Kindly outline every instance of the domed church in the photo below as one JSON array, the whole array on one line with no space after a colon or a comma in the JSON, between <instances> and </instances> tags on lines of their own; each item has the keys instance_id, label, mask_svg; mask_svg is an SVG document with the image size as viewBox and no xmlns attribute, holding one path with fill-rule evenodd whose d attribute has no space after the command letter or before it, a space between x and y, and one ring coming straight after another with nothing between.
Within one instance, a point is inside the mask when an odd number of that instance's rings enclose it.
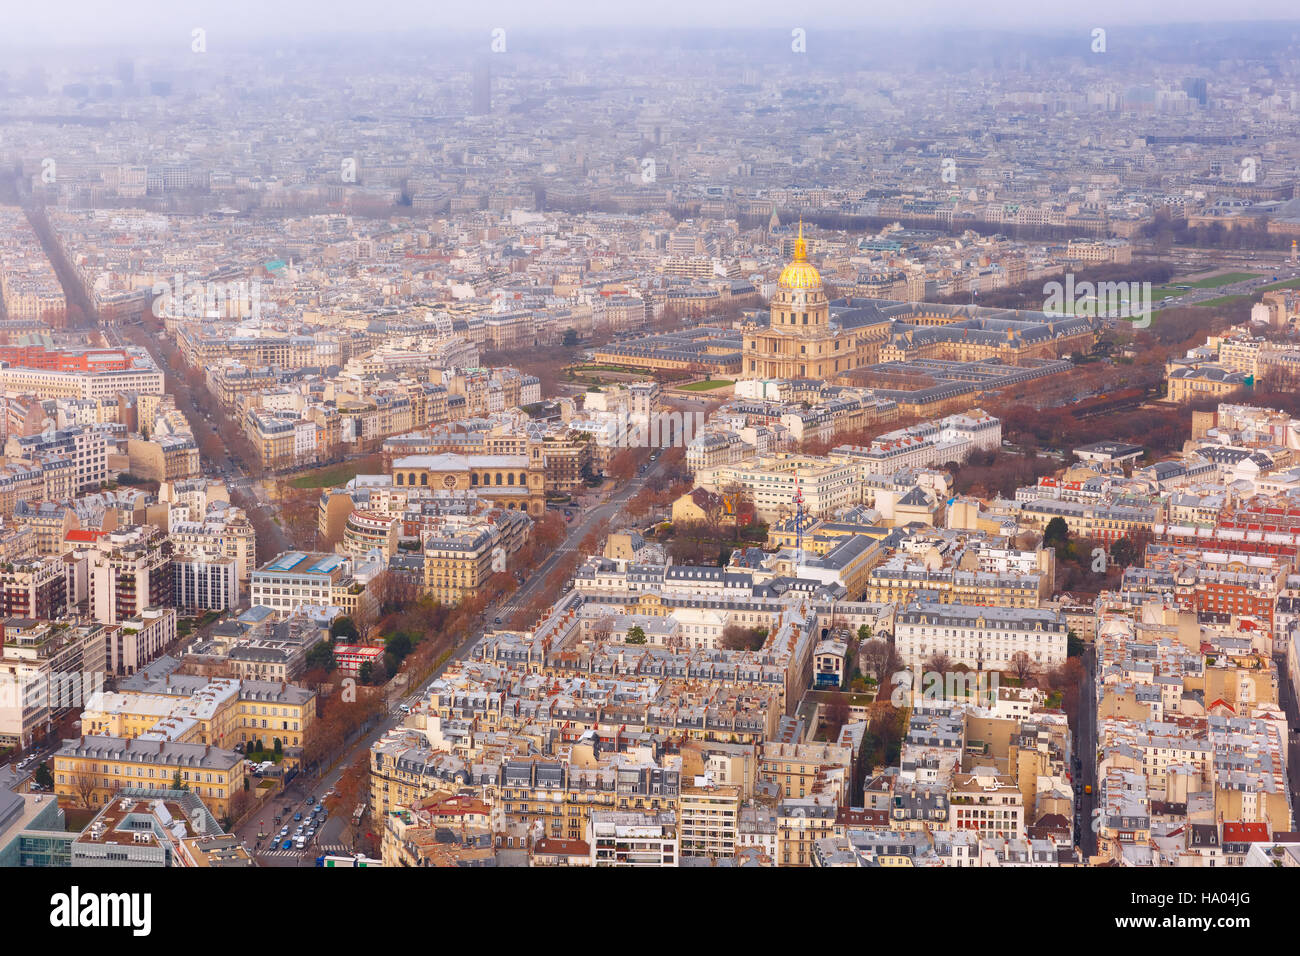
<instances>
[{"instance_id":1,"label":"domed church","mask_svg":"<svg viewBox=\"0 0 1300 956\"><path fill-rule=\"evenodd\" d=\"M801 222L793 259L779 274L777 290L771 301L769 326L761 331L744 332L742 378L779 379L832 379L842 372L878 361L880 343L888 336L888 322L848 330L832 322L829 304L819 272L807 259L807 241L803 238Z\"/></svg>"}]
</instances>

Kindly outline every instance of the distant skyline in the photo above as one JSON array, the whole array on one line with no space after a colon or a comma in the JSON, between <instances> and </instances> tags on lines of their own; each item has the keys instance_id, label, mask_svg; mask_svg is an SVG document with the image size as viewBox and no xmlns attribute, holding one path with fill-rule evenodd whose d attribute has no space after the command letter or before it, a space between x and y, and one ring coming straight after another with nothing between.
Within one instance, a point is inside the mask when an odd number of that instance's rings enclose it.
<instances>
[{"instance_id":1,"label":"distant skyline","mask_svg":"<svg viewBox=\"0 0 1300 956\"><path fill-rule=\"evenodd\" d=\"M550 33L607 28L819 28L912 30L961 28L1034 31L1167 23L1238 23L1254 21L1300 20L1294 0L1247 0L1227 5L1218 0L1153 0L1141 4L1125 0L1097 0L1086 8L1058 8L1027 0L996 0L980 5L961 6L948 0L913 0L905 5L866 3L855 0L815 0L797 5L771 0L726 0L702 5L694 0L656 0L652 3L607 4L510 0L451 5L424 0L360 3L331 0L282 0L274 5L244 0L179 4L165 0L129 0L124 4L106 5L96 0L65 0L47 4L11 5L5 14L4 49L63 48L120 44L136 48L175 40L187 44L190 30L200 26L208 31L209 49L218 50L223 33L239 42L305 39L313 35L378 35L397 32L490 30L497 27Z\"/></svg>"}]
</instances>

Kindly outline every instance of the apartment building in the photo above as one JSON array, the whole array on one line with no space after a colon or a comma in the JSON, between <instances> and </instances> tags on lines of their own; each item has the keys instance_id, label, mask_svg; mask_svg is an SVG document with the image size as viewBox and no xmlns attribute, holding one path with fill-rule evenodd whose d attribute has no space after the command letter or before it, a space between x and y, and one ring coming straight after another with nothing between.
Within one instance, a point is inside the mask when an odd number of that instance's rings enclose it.
<instances>
[{"instance_id":1,"label":"apartment building","mask_svg":"<svg viewBox=\"0 0 1300 956\"><path fill-rule=\"evenodd\" d=\"M907 604L895 617L895 648L906 667L920 666L936 654L946 655L954 665L959 664L982 671L1011 669L1018 654L1025 654L1034 669L1051 669L1065 662L1067 654L1067 625L1059 612L1049 609L988 607L928 602Z\"/></svg>"},{"instance_id":2,"label":"apartment building","mask_svg":"<svg viewBox=\"0 0 1300 956\"><path fill-rule=\"evenodd\" d=\"M747 461L700 470L695 476L697 486L718 494L733 488L741 488L752 503L759 520L771 521L796 512L799 500L806 515L830 515L847 508L858 500L859 490L857 469L850 464L822 458L783 453Z\"/></svg>"},{"instance_id":3,"label":"apartment building","mask_svg":"<svg viewBox=\"0 0 1300 956\"><path fill-rule=\"evenodd\" d=\"M5 442L5 455L34 461L48 455L59 455L70 459L74 465L76 490L96 490L107 481L107 434L96 426L62 429L30 436L12 436Z\"/></svg>"},{"instance_id":4,"label":"apartment building","mask_svg":"<svg viewBox=\"0 0 1300 956\"><path fill-rule=\"evenodd\" d=\"M70 851L71 866L76 867L251 867L257 864L235 834L223 834L221 825L196 792L176 789L160 790L138 787L124 787L105 805L87 827L73 839Z\"/></svg>"},{"instance_id":5,"label":"apartment building","mask_svg":"<svg viewBox=\"0 0 1300 956\"><path fill-rule=\"evenodd\" d=\"M950 822L953 831L974 831L982 838L1023 839L1025 835L1025 811L1023 795L1013 778L998 774L987 768L977 768L974 772L955 775L949 792Z\"/></svg>"},{"instance_id":6,"label":"apartment building","mask_svg":"<svg viewBox=\"0 0 1300 956\"><path fill-rule=\"evenodd\" d=\"M208 511L201 521L170 520L168 535L175 549L175 556L178 560L183 556L211 559L228 559L234 566L236 579L240 592L249 582L255 567L256 535L251 522L242 510L237 508L221 508Z\"/></svg>"},{"instance_id":7,"label":"apartment building","mask_svg":"<svg viewBox=\"0 0 1300 956\"><path fill-rule=\"evenodd\" d=\"M287 617L295 609L303 605L330 606L337 590L348 587L353 575L353 562L344 556L329 553L292 551L283 553L253 572L250 587L250 603L254 606L270 607L278 617Z\"/></svg>"},{"instance_id":8,"label":"apartment building","mask_svg":"<svg viewBox=\"0 0 1300 956\"><path fill-rule=\"evenodd\" d=\"M148 607L173 606L173 577L170 566L172 547L164 532L152 525L136 525L121 528L99 536L89 550L88 580L91 612L95 619L106 624L117 624L141 614Z\"/></svg>"},{"instance_id":9,"label":"apartment building","mask_svg":"<svg viewBox=\"0 0 1300 956\"><path fill-rule=\"evenodd\" d=\"M67 606L68 590L65 564L60 558L52 556L6 563L0 566L0 616L57 620L62 618Z\"/></svg>"},{"instance_id":10,"label":"apartment building","mask_svg":"<svg viewBox=\"0 0 1300 956\"><path fill-rule=\"evenodd\" d=\"M13 511L13 524L33 531L36 552L42 557L63 554L66 533L81 526L75 509L65 502L50 500L25 500L15 503Z\"/></svg>"},{"instance_id":11,"label":"apartment building","mask_svg":"<svg viewBox=\"0 0 1300 956\"><path fill-rule=\"evenodd\" d=\"M116 400L119 395L131 393L157 395L164 394L163 373L144 356L133 354L134 365L124 370L84 371L65 371L22 368L0 362L0 392L11 394L30 394L40 398L77 398L99 402Z\"/></svg>"},{"instance_id":12,"label":"apartment building","mask_svg":"<svg viewBox=\"0 0 1300 956\"><path fill-rule=\"evenodd\" d=\"M1249 375L1212 363L1205 363L1193 366L1171 364L1166 370L1167 398L1171 402L1186 403L1211 398L1221 398L1243 390L1247 387Z\"/></svg>"},{"instance_id":13,"label":"apartment building","mask_svg":"<svg viewBox=\"0 0 1300 956\"><path fill-rule=\"evenodd\" d=\"M1036 608L1051 595L1054 582L1054 575L1046 571L1014 574L945 568L930 570L923 564L906 561L902 556L896 556L873 568L867 581L864 598L868 602L905 604L916 600L923 591L928 599L945 603Z\"/></svg>"},{"instance_id":14,"label":"apartment building","mask_svg":"<svg viewBox=\"0 0 1300 956\"><path fill-rule=\"evenodd\" d=\"M429 531L423 538L424 570L424 590L441 603L453 605L476 596L494 573L509 571L511 558L525 542L530 523L525 514L509 510L499 513L495 520L464 523L447 521Z\"/></svg>"},{"instance_id":15,"label":"apartment building","mask_svg":"<svg viewBox=\"0 0 1300 956\"><path fill-rule=\"evenodd\" d=\"M1154 506L1136 502L1128 503L1101 501L1089 503L1056 499L1041 498L1024 504L1020 510L1022 523L1029 528L1045 529L1053 518L1061 517L1072 535L1095 540L1107 545L1138 532L1150 532L1155 521L1156 511Z\"/></svg>"},{"instance_id":16,"label":"apartment building","mask_svg":"<svg viewBox=\"0 0 1300 956\"><path fill-rule=\"evenodd\" d=\"M943 465L950 461L962 461L974 451L992 451L1000 448L1002 434L1001 421L978 408L966 413L958 414L880 435L867 446L843 445L833 448L827 455L832 461L854 463L864 476L892 474L904 468L916 469Z\"/></svg>"},{"instance_id":17,"label":"apartment building","mask_svg":"<svg viewBox=\"0 0 1300 956\"><path fill-rule=\"evenodd\" d=\"M316 726L316 695L312 690L284 682L244 678L218 678L176 673L180 661L164 656L149 667L118 683L118 692L101 695L89 703L83 721L88 732L126 737L148 737L234 748L237 744L245 748L282 749L289 767L299 763L302 750L310 740Z\"/></svg>"},{"instance_id":18,"label":"apartment building","mask_svg":"<svg viewBox=\"0 0 1300 956\"><path fill-rule=\"evenodd\" d=\"M696 785L682 787L678 805L677 831L681 856L715 859L730 859L736 852L742 796L741 787L734 785L715 785L710 777L696 778Z\"/></svg>"},{"instance_id":19,"label":"apartment building","mask_svg":"<svg viewBox=\"0 0 1300 956\"><path fill-rule=\"evenodd\" d=\"M126 788L150 791L168 791L178 777L215 815L223 817L230 815L233 801L244 794L244 764L242 755L232 750L219 749L210 744L180 743L163 740L82 735L79 739L65 740L52 759L56 796L69 804L86 808L104 807Z\"/></svg>"},{"instance_id":20,"label":"apartment building","mask_svg":"<svg viewBox=\"0 0 1300 956\"><path fill-rule=\"evenodd\" d=\"M681 856L675 814L668 812L592 811L588 821L585 841L590 847L592 867L677 867Z\"/></svg>"},{"instance_id":21,"label":"apartment building","mask_svg":"<svg viewBox=\"0 0 1300 956\"><path fill-rule=\"evenodd\" d=\"M803 798L787 798L780 801L777 810L775 859L778 866L805 867L814 865L815 847L821 841L834 836L837 830L838 805L831 795L816 795Z\"/></svg>"},{"instance_id":22,"label":"apartment building","mask_svg":"<svg viewBox=\"0 0 1300 956\"><path fill-rule=\"evenodd\" d=\"M761 747L757 779L777 785L783 799L792 800L827 794L838 796L835 778L836 771L842 774L851 770L855 762L853 751L849 747L826 743L789 743L770 739Z\"/></svg>"},{"instance_id":23,"label":"apartment building","mask_svg":"<svg viewBox=\"0 0 1300 956\"><path fill-rule=\"evenodd\" d=\"M139 614L122 620L117 627L109 630L106 644L109 672L119 675L129 675L150 664L175 642L177 635L177 610L173 607L145 607Z\"/></svg>"},{"instance_id":24,"label":"apartment building","mask_svg":"<svg viewBox=\"0 0 1300 956\"><path fill-rule=\"evenodd\" d=\"M0 743L27 747L35 735L47 733L60 714L71 708L80 707L88 694L102 686L111 630L98 624L72 626L23 618L7 618L3 623L3 647L0 651Z\"/></svg>"}]
</instances>

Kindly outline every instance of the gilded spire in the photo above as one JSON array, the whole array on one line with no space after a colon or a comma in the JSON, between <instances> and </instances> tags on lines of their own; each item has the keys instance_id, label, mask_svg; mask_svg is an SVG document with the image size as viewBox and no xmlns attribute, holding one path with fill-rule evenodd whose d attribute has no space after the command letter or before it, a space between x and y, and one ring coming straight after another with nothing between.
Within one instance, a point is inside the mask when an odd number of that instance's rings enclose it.
<instances>
[{"instance_id":1,"label":"gilded spire","mask_svg":"<svg viewBox=\"0 0 1300 956\"><path fill-rule=\"evenodd\" d=\"M802 219L800 217L798 236L794 244L794 252L792 260L782 271L778 279L779 287L788 290L803 289L821 289L822 281L817 269L807 260L807 241L803 238Z\"/></svg>"}]
</instances>

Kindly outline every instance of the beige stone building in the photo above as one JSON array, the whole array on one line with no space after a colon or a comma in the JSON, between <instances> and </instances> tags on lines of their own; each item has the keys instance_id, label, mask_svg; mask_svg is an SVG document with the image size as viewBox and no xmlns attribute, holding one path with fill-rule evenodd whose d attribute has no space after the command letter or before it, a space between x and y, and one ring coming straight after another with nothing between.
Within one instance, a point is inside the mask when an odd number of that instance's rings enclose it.
<instances>
[{"instance_id":1,"label":"beige stone building","mask_svg":"<svg viewBox=\"0 0 1300 956\"><path fill-rule=\"evenodd\" d=\"M844 372L878 362L880 344L888 337L889 321L853 329L844 329L831 322L829 304L819 272L807 259L807 242L803 238L801 225L792 260L781 272L776 293L771 302L769 324L766 329L744 332L741 378L808 379L829 380Z\"/></svg>"}]
</instances>

